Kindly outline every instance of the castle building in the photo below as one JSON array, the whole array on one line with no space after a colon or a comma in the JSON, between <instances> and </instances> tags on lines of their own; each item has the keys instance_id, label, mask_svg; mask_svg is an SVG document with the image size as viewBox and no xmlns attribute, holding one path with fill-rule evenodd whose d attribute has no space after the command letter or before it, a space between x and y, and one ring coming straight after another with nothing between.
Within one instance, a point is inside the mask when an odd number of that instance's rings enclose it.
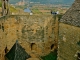
<instances>
[{"instance_id":1,"label":"castle building","mask_svg":"<svg viewBox=\"0 0 80 60\"><path fill-rule=\"evenodd\" d=\"M5 60L4 57L6 53L5 52L6 45L9 52L11 51L14 52L11 48L16 47L14 46L16 45L18 49L19 51L19 49L23 51L24 54L24 50L19 48L20 46L24 48L25 50L31 57L30 59L32 60L36 58L38 58L40 60L40 56L44 56L44 58L46 54L48 56L49 53L54 51L56 48L58 51L57 60L80 60L80 0L75 0L75 1L72 5L70 9L64 14L60 20L59 19L56 14L55 16L54 14L54 17L50 15L44 15L46 16L40 15L31 15L33 16L27 15L16 15L18 16L14 15L6 16L4 18L4 16L0 18L0 58L1 58L0 60ZM20 41L19 42L19 44L15 43L16 40ZM19 53L19 52L20 51L16 52ZM52 56L51 58L54 56L50 55ZM7 56L9 59L8 55ZM19 56L21 56L20 54Z\"/></svg>"},{"instance_id":2,"label":"castle building","mask_svg":"<svg viewBox=\"0 0 80 60\"><path fill-rule=\"evenodd\" d=\"M80 60L80 0L75 0L71 7L63 16L60 20L59 27L59 33L58 46L58 60Z\"/></svg>"}]
</instances>

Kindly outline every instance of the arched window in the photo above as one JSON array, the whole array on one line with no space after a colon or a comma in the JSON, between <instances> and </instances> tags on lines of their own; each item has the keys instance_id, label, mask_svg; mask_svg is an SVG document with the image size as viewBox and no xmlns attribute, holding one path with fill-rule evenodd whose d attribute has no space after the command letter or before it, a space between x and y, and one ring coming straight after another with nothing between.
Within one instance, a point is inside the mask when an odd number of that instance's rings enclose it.
<instances>
[{"instance_id":1,"label":"arched window","mask_svg":"<svg viewBox=\"0 0 80 60\"><path fill-rule=\"evenodd\" d=\"M34 43L31 43L31 50L35 50L36 52L37 47L38 46Z\"/></svg>"}]
</instances>

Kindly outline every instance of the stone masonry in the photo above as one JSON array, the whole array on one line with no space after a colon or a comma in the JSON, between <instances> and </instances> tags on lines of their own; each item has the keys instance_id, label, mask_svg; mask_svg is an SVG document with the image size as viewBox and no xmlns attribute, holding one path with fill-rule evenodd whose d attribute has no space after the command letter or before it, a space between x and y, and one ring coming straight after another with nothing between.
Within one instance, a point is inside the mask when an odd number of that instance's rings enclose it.
<instances>
[{"instance_id":1,"label":"stone masonry","mask_svg":"<svg viewBox=\"0 0 80 60\"><path fill-rule=\"evenodd\" d=\"M80 55L79 57L80 51L80 0L75 0L75 1L71 7L63 16L60 20L59 27L59 32L58 45L58 60L80 60Z\"/></svg>"},{"instance_id":2,"label":"stone masonry","mask_svg":"<svg viewBox=\"0 0 80 60\"><path fill-rule=\"evenodd\" d=\"M7 45L8 51L12 48L12 47L14 44L16 40L18 40L20 44L25 50L29 55L30 53L30 56L34 59L36 59L40 57L41 56L43 56L50 53L52 51L54 51L54 41L55 43L54 39L55 37L54 32L55 34L54 29L55 31L54 26L55 26L53 16L49 15L42 16L40 15L28 16L30 15L22 15L18 16L9 16L1 17L0 20L0 58L1 58L0 60L4 60L4 55L6 54L5 52L5 48Z\"/></svg>"}]
</instances>

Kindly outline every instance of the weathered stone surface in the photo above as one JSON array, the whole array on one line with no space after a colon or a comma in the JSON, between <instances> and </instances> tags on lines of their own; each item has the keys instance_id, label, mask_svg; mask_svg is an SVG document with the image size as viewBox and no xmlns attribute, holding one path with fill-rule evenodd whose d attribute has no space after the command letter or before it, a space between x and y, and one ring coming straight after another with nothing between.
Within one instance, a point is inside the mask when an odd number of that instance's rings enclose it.
<instances>
[{"instance_id":1,"label":"weathered stone surface","mask_svg":"<svg viewBox=\"0 0 80 60\"><path fill-rule=\"evenodd\" d=\"M58 60L78 60L79 57L80 59L80 56L78 55L80 52L80 0L75 0L75 1L72 6L63 16L60 20L59 27L59 34L58 47Z\"/></svg>"},{"instance_id":2,"label":"weathered stone surface","mask_svg":"<svg viewBox=\"0 0 80 60\"><path fill-rule=\"evenodd\" d=\"M78 56L76 56L80 51L80 45L78 45L78 44L80 40L80 28L78 27L72 26L67 24L61 23L59 25L59 34L58 47L58 60L65 60L63 59L68 60L76 60Z\"/></svg>"},{"instance_id":3,"label":"weathered stone surface","mask_svg":"<svg viewBox=\"0 0 80 60\"><path fill-rule=\"evenodd\" d=\"M80 0L75 0L75 1L72 6L63 16L60 20L60 22L72 25L76 26L80 26Z\"/></svg>"},{"instance_id":4,"label":"weathered stone surface","mask_svg":"<svg viewBox=\"0 0 80 60\"><path fill-rule=\"evenodd\" d=\"M32 58L36 58L36 57L38 58L39 56L48 54L49 52L54 50L54 46L52 47L51 47L54 43L54 29L53 24L54 26L54 20L52 16L48 15L43 16L39 15L40 16L36 15L32 16L26 15L28 16L22 15L18 16L8 16L0 18L0 28L1 26L0 31L1 32L0 39L0 55L1 55L0 57L3 58L1 57L2 55L4 59L4 55L6 54L4 51L4 50L7 45L8 50L10 50L13 45L14 44L16 40L18 40L20 44L25 50L26 51L30 54Z\"/></svg>"},{"instance_id":5,"label":"weathered stone surface","mask_svg":"<svg viewBox=\"0 0 80 60\"><path fill-rule=\"evenodd\" d=\"M38 58L28 58L30 59L26 59L29 60L41 60Z\"/></svg>"}]
</instances>

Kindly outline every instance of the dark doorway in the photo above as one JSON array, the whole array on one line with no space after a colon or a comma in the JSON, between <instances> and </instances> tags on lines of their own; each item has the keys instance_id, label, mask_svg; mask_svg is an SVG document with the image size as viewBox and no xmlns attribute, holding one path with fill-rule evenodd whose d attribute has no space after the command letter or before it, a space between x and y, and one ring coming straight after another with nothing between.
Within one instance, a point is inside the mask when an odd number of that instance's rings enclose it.
<instances>
[{"instance_id":1,"label":"dark doorway","mask_svg":"<svg viewBox=\"0 0 80 60\"><path fill-rule=\"evenodd\" d=\"M5 50L5 54L8 53L8 49L6 45Z\"/></svg>"},{"instance_id":2,"label":"dark doorway","mask_svg":"<svg viewBox=\"0 0 80 60\"><path fill-rule=\"evenodd\" d=\"M1 26L0 24L0 28L1 30Z\"/></svg>"},{"instance_id":3,"label":"dark doorway","mask_svg":"<svg viewBox=\"0 0 80 60\"><path fill-rule=\"evenodd\" d=\"M78 53L78 55L77 60L80 60L80 53Z\"/></svg>"},{"instance_id":4,"label":"dark doorway","mask_svg":"<svg viewBox=\"0 0 80 60\"><path fill-rule=\"evenodd\" d=\"M54 44L51 45L51 50L55 49L54 48Z\"/></svg>"},{"instance_id":5,"label":"dark doorway","mask_svg":"<svg viewBox=\"0 0 80 60\"><path fill-rule=\"evenodd\" d=\"M4 26L2 24L2 29L4 33Z\"/></svg>"}]
</instances>

